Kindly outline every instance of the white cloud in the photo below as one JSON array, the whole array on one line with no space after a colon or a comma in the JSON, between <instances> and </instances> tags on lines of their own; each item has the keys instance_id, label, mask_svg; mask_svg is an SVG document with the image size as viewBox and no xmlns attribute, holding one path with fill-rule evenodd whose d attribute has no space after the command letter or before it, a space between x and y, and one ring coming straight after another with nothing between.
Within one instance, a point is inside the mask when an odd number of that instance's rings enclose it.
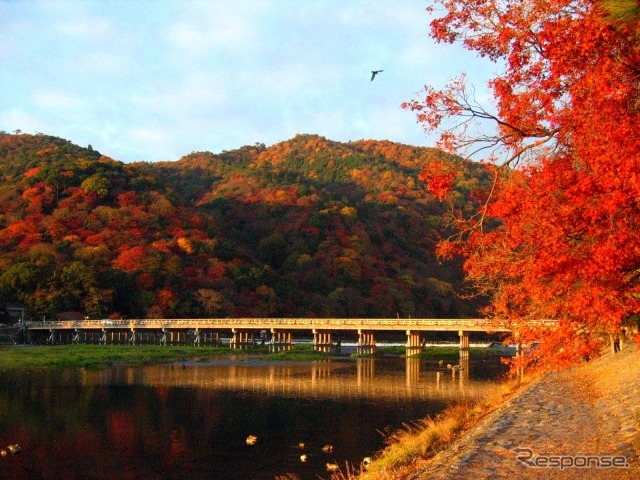
<instances>
[{"instance_id":1,"label":"white cloud","mask_svg":"<svg viewBox=\"0 0 640 480\"><path fill-rule=\"evenodd\" d=\"M400 110L400 102L410 100L426 81L438 86L465 69L474 77L483 72L471 55L461 56L448 45L433 46L427 36L428 18L422 3L415 0L346 0L339 2L328 0L202 0L125 1L73 0L10 2L0 0L0 78L4 93L0 98L0 129L32 131L55 134L81 144L89 143L105 154L124 161L174 159L193 150L228 150L257 142L273 144L299 133L316 133L338 140L370 138L425 144L424 136L412 113ZM371 69L385 69L373 83L369 81Z\"/></svg>"},{"instance_id":2,"label":"white cloud","mask_svg":"<svg viewBox=\"0 0 640 480\"><path fill-rule=\"evenodd\" d=\"M252 48L259 40L257 36L255 27L256 17L261 10L260 3L242 2L186 2L186 8L182 9L179 16L167 27L166 34L168 42L174 46L180 54L200 56L213 52L217 49L221 49L237 54L241 54Z\"/></svg>"},{"instance_id":3,"label":"white cloud","mask_svg":"<svg viewBox=\"0 0 640 480\"><path fill-rule=\"evenodd\" d=\"M178 119L187 115L221 107L229 102L229 94L225 87L229 81L220 75L203 72L194 72L181 79L177 79L167 85L159 85L133 92L129 97L134 107L142 109L142 113L157 115L168 118Z\"/></svg>"},{"instance_id":4,"label":"white cloud","mask_svg":"<svg viewBox=\"0 0 640 480\"><path fill-rule=\"evenodd\" d=\"M88 107L87 102L81 98L64 91L45 90L35 91L32 98L35 105L39 108L50 109L58 111L81 111Z\"/></svg>"},{"instance_id":5,"label":"white cloud","mask_svg":"<svg viewBox=\"0 0 640 480\"><path fill-rule=\"evenodd\" d=\"M112 24L105 20L95 16L90 16L76 11L71 13L72 17L67 17L58 22L54 25L55 31L60 34L71 37L77 40L84 41L98 41L102 42L114 39L116 35Z\"/></svg>"},{"instance_id":6,"label":"white cloud","mask_svg":"<svg viewBox=\"0 0 640 480\"><path fill-rule=\"evenodd\" d=\"M51 125L48 124L32 114L19 109L8 109L10 110L0 111L0 129L10 133L16 130L21 130L26 133L49 133Z\"/></svg>"}]
</instances>

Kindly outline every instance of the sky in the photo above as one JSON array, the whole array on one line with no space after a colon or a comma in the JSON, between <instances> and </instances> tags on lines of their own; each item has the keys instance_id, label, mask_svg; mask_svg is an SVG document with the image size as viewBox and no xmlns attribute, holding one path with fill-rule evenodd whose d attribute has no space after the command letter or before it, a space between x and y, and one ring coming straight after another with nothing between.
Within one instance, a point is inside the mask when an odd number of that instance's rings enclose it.
<instances>
[{"instance_id":1,"label":"sky","mask_svg":"<svg viewBox=\"0 0 640 480\"><path fill-rule=\"evenodd\" d=\"M0 129L6 132L41 133L61 137L81 146L90 145L103 154L122 162L175 160L194 151L221 152L259 143L269 146L301 134L317 134L342 143L364 139L386 140L420 146L433 146L434 140L417 122L414 114L401 108L402 102L413 100L425 84L441 87L464 71L482 96L496 66L457 46L437 44L428 36L427 0L0 0ZM371 70L383 70L372 82Z\"/></svg>"}]
</instances>

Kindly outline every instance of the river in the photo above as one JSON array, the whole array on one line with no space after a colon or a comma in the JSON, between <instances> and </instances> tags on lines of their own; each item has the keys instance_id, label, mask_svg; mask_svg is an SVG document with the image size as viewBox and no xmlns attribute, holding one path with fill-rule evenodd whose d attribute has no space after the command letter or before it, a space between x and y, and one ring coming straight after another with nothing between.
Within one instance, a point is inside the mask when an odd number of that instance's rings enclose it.
<instances>
[{"instance_id":1,"label":"river","mask_svg":"<svg viewBox=\"0 0 640 480\"><path fill-rule=\"evenodd\" d=\"M342 359L314 362L269 362L251 357L232 357L206 363L114 367L98 371L48 369L0 372L0 446L19 443L21 453L0 458L0 478L19 480L96 480L271 479L293 473L302 479L328 478L326 463L356 464L385 446L385 435L415 420L440 412L451 402L484 396L494 387L493 380L502 371L497 360L472 361L467 371L454 374L434 362L406 358ZM254 445L246 444L249 434L258 437ZM332 445L332 451L322 451L324 445Z\"/></svg>"}]
</instances>

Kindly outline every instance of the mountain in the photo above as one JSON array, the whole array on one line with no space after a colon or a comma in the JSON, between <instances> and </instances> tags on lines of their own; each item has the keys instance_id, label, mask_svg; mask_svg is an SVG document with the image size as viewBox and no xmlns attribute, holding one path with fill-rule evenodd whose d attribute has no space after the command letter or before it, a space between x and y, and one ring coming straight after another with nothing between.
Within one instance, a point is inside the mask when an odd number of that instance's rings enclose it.
<instances>
[{"instance_id":1,"label":"mountain","mask_svg":"<svg viewBox=\"0 0 640 480\"><path fill-rule=\"evenodd\" d=\"M0 133L0 302L24 303L31 318L50 318L62 311L79 311L91 317L152 317L157 318L274 316L281 317L458 317L473 314L476 305L457 296L463 287L461 262L438 262L434 255L435 242L444 232L443 215L448 206L432 198L417 176L423 167L436 160L462 164L465 173L455 181L461 208L474 202L469 190L488 181L483 166L428 148L407 146L386 141L333 142L317 135L301 135L269 147L258 144L220 153L194 152L174 162L124 164L89 148L84 148L53 136Z\"/></svg>"}]
</instances>

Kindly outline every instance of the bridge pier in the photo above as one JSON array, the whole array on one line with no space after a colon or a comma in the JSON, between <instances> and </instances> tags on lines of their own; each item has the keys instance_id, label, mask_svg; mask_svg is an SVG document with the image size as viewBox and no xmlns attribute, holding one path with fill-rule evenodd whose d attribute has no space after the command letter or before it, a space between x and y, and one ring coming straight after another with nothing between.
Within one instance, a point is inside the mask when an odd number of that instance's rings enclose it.
<instances>
[{"instance_id":1,"label":"bridge pier","mask_svg":"<svg viewBox=\"0 0 640 480\"><path fill-rule=\"evenodd\" d=\"M269 347L269 352L289 351L293 349L293 344L292 332L289 330L281 330L271 329L271 341Z\"/></svg>"},{"instance_id":2,"label":"bridge pier","mask_svg":"<svg viewBox=\"0 0 640 480\"><path fill-rule=\"evenodd\" d=\"M408 357L418 354L423 351L424 343L421 336L421 332L408 330L406 332L407 335L406 352L405 356Z\"/></svg>"},{"instance_id":3,"label":"bridge pier","mask_svg":"<svg viewBox=\"0 0 640 480\"><path fill-rule=\"evenodd\" d=\"M230 348L244 349L247 348L254 348L256 345L255 334L255 330L244 330L240 329L232 328L232 337L230 341Z\"/></svg>"},{"instance_id":4,"label":"bridge pier","mask_svg":"<svg viewBox=\"0 0 640 480\"><path fill-rule=\"evenodd\" d=\"M460 344L459 351L460 360L469 359L470 346L470 336L469 332L465 331L459 331Z\"/></svg>"},{"instance_id":5,"label":"bridge pier","mask_svg":"<svg viewBox=\"0 0 640 480\"><path fill-rule=\"evenodd\" d=\"M374 355L376 351L376 346L374 336L374 332L370 331L364 331L358 328L358 341L357 346L356 353L360 355Z\"/></svg>"},{"instance_id":6,"label":"bridge pier","mask_svg":"<svg viewBox=\"0 0 640 480\"><path fill-rule=\"evenodd\" d=\"M201 340L202 344L205 344L217 346L221 345L221 339L219 330L211 331L203 330L201 333Z\"/></svg>"},{"instance_id":7,"label":"bridge pier","mask_svg":"<svg viewBox=\"0 0 640 480\"><path fill-rule=\"evenodd\" d=\"M333 339L333 335L329 330L329 332L322 330L313 329L313 350L320 352L330 353L334 350ZM336 345L336 349L339 349L338 345Z\"/></svg>"},{"instance_id":8,"label":"bridge pier","mask_svg":"<svg viewBox=\"0 0 640 480\"><path fill-rule=\"evenodd\" d=\"M185 343L187 343L186 334L185 334L179 330L172 330L168 327L162 327L162 334L160 340L160 344L165 346L168 345L180 345L182 336L184 336Z\"/></svg>"}]
</instances>

